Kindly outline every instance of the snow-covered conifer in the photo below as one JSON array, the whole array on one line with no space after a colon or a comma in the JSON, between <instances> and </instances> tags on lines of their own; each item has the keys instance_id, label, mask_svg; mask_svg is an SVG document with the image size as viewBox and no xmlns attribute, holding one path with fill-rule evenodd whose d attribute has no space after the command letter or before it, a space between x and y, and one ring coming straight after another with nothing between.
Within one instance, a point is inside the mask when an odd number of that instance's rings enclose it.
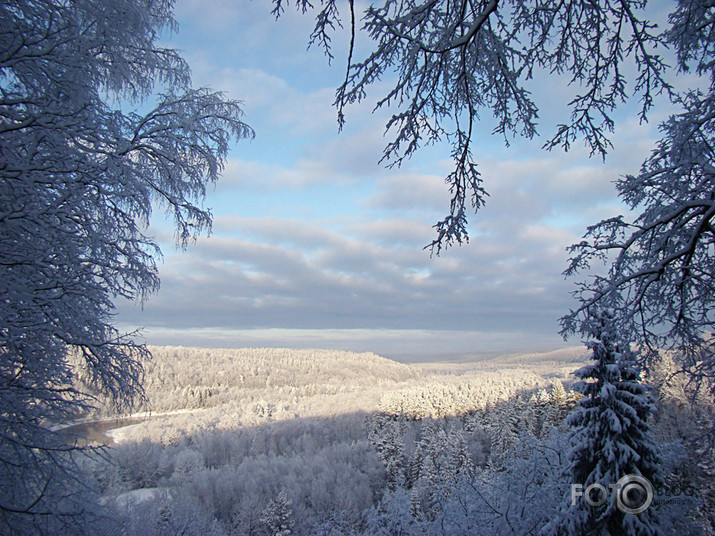
<instances>
[{"instance_id":1,"label":"snow-covered conifer","mask_svg":"<svg viewBox=\"0 0 715 536\"><path fill-rule=\"evenodd\" d=\"M624 340L615 332L611 313L602 311L594 312L588 327L592 340L587 343L592 352L593 363L574 372L582 381L575 386L585 395L566 421L573 428L570 437L569 472L580 495L571 490L559 516L546 527L543 534L564 535L595 535L618 534L633 536L659 534L659 522L656 505L648 505L663 482L659 467L659 450L651 435L648 418L653 408L653 401L648 393L649 388L640 382L639 375L634 367L634 354Z\"/></svg>"},{"instance_id":2,"label":"snow-covered conifer","mask_svg":"<svg viewBox=\"0 0 715 536\"><path fill-rule=\"evenodd\" d=\"M440 489L440 485L442 476L436 466L433 457L431 453L427 453L424 457L420 469L420 473L418 478L411 489L410 500L413 510L414 515L430 520L434 519L439 511Z\"/></svg>"},{"instance_id":3,"label":"snow-covered conifer","mask_svg":"<svg viewBox=\"0 0 715 536\"><path fill-rule=\"evenodd\" d=\"M413 508L407 491L402 488L399 488L393 492L388 492L376 507L371 510L367 517L367 528L362 534L366 536L422 536L428 534L422 522L413 515Z\"/></svg>"},{"instance_id":4,"label":"snow-covered conifer","mask_svg":"<svg viewBox=\"0 0 715 536\"><path fill-rule=\"evenodd\" d=\"M514 399L510 399L496 405L487 413L486 422L486 426L487 430L491 436L490 457L490 464L497 466L501 466L506 458L509 451L515 443L518 437L520 429L519 417L517 411L517 404Z\"/></svg>"},{"instance_id":5,"label":"snow-covered conifer","mask_svg":"<svg viewBox=\"0 0 715 536\"><path fill-rule=\"evenodd\" d=\"M276 498L270 501L266 507L261 518L261 521L265 526L268 536L288 536L292 534L292 530L294 525L292 505L292 501L283 490L281 491Z\"/></svg>"},{"instance_id":6,"label":"snow-covered conifer","mask_svg":"<svg viewBox=\"0 0 715 536\"><path fill-rule=\"evenodd\" d=\"M567 400L567 394L562 382L559 380L555 380L552 385L550 396L551 401L555 404L560 405L566 404Z\"/></svg>"},{"instance_id":7,"label":"snow-covered conifer","mask_svg":"<svg viewBox=\"0 0 715 536\"><path fill-rule=\"evenodd\" d=\"M389 489L395 489L396 486L403 485L405 477L403 463L404 440L403 436L404 432L402 422L399 418L395 418L384 413L379 413L372 417L372 428L369 435L369 439L373 444L385 466L386 481Z\"/></svg>"},{"instance_id":8,"label":"snow-covered conifer","mask_svg":"<svg viewBox=\"0 0 715 536\"><path fill-rule=\"evenodd\" d=\"M449 440L450 448L449 468L455 482L465 478L469 478L473 475L474 469L474 465L470 456L468 446L464 435L461 430L455 429L450 431L448 436Z\"/></svg>"}]
</instances>

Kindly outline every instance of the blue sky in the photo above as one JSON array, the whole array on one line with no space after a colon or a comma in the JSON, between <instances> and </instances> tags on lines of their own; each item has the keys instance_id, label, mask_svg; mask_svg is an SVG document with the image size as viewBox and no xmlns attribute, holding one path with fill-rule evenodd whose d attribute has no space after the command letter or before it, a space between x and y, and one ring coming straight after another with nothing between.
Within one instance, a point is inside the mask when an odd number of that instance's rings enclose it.
<instances>
[{"instance_id":1,"label":"blue sky","mask_svg":"<svg viewBox=\"0 0 715 536\"><path fill-rule=\"evenodd\" d=\"M492 137L489 117L481 123L475 153L490 195L486 208L471 218L471 242L433 257L423 247L435 237L432 225L446 214L450 197L443 180L450 168L448 146L429 147L399 169L387 170L378 163L384 143L385 111L370 113L379 87L364 102L348 109L346 128L338 135L333 97L344 74L345 42L336 35L334 63L330 67L319 49L306 50L312 19L289 10L278 22L270 16L270 2L178 0L175 11L181 29L166 42L180 50L191 65L195 86L210 86L244 102L245 120L256 130L256 139L234 145L223 178L205 200L215 216L212 236L199 238L187 251L175 250L167 224L158 219L152 229L162 242L165 256L159 270L163 288L144 305L119 303L118 324L125 329L143 328L147 343L216 346L322 347L374 352L398 359L442 359L476 355L554 349L565 344L558 335L558 317L568 311L573 283L560 276L567 263L566 247L579 239L588 224L622 212L611 181L626 173L635 173L654 144L661 115L653 112L650 123L642 126L626 107L619 114L613 141L615 148L604 162L599 158L588 159L588 151L577 143L569 153L540 151L544 139L516 140L506 149L499 137ZM546 136L551 132L569 92L558 80L540 79L533 84Z\"/></svg>"}]
</instances>

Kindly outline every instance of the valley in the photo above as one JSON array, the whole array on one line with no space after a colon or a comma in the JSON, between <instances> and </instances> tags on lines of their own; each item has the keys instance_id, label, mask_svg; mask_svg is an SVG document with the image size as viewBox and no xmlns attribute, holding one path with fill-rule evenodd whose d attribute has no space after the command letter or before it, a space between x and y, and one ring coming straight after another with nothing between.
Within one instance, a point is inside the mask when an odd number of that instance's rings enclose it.
<instances>
[{"instance_id":1,"label":"valley","mask_svg":"<svg viewBox=\"0 0 715 536\"><path fill-rule=\"evenodd\" d=\"M561 472L569 432L562 421L581 395L571 390L570 372L588 362L588 351L576 347L540 354L515 355L471 362L402 364L375 355L325 350L255 349L207 349L152 346L153 359L146 367L146 404L137 410L152 413L120 421L109 420L83 425L91 440L110 445L104 456L85 459L82 470L126 534L305 535L380 534L452 534L456 524L469 531L499 529L491 534L518 534L528 524L544 524L569 487ZM508 501L530 505L531 515L518 517ZM459 511L458 505L467 499L477 510ZM108 410L94 418L117 419ZM535 477L541 484L529 485Z\"/></svg>"}]
</instances>

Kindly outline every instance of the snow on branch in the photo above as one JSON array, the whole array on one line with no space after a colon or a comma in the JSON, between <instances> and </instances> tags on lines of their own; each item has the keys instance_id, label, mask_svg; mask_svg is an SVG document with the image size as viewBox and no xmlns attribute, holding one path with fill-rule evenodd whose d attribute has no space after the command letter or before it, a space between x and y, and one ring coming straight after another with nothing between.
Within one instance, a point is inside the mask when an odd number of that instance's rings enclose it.
<instances>
[{"instance_id":1,"label":"snow on branch","mask_svg":"<svg viewBox=\"0 0 715 536\"><path fill-rule=\"evenodd\" d=\"M582 88L566 107L569 113L543 145L547 150L560 146L568 150L574 141L582 138L593 154L604 156L611 149L612 113L619 105L634 97L641 98L641 119L645 119L656 95L672 89L666 80L667 66L655 50L666 41L646 15L644 1L556 2L541 0L522 1L472 0L389 0L368 6L363 15L363 31L373 41L363 61L353 59L355 23L354 4L350 2L352 36L345 81L335 92L339 125L345 122L348 105L367 99L368 88L380 80L390 80L391 88L375 100L375 108L390 107L395 110L386 126L393 139L385 147L382 162L398 166L423 146L446 140L451 144L454 169L445 179L453 195L449 215L435 225L438 235L428 247L438 254L443 247L467 241L467 212L476 212L485 204L487 195L470 148L481 114L486 111L497 122L492 132L502 137L507 146L515 135L531 138L537 135L538 104L528 88L530 79L541 72L563 79L563 83ZM332 60L328 33L340 26L340 16L333 0L321 2L311 43L319 41ZM295 5L303 12L314 7L309 2L300 1ZM274 14L281 15L284 2L275 0ZM633 66L635 73L632 82L625 73ZM471 198L471 211L465 208Z\"/></svg>"}]
</instances>

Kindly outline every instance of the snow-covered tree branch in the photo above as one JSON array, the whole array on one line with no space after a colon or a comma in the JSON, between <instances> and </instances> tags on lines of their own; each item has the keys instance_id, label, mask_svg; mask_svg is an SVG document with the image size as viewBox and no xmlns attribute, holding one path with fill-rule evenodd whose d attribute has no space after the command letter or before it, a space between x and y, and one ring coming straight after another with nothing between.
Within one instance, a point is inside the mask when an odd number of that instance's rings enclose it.
<instances>
[{"instance_id":1,"label":"snow-covered tree branch","mask_svg":"<svg viewBox=\"0 0 715 536\"><path fill-rule=\"evenodd\" d=\"M606 262L609 267L607 272L580 284L576 294L578 306L562 319L563 334L584 333L584 326L595 306L609 308L613 311L620 331L628 334L644 349L646 358L653 358L659 348L674 348L682 353L684 369L698 382L712 380L714 370L712 333L715 327L712 311L715 294L715 172L713 165L715 134L715 75L710 34L715 18L711 5L703 2L681 2L679 7L671 16L672 25L666 35L677 51L680 69L687 72L695 62L695 70L710 81L707 89L689 91L676 100L683 109L661 125L662 138L637 175L628 176L616 182L619 195L637 214L631 221L623 217L605 220L589 228L584 240L569 249L573 255L565 275L573 275L591 268L594 263Z\"/></svg>"},{"instance_id":2,"label":"snow-covered tree branch","mask_svg":"<svg viewBox=\"0 0 715 536\"><path fill-rule=\"evenodd\" d=\"M656 95L672 90L666 79L668 68L655 49L666 42L646 13L646 1L555 2L542 0L519 1L473 0L387 0L369 6L364 12L362 29L371 39L371 50L363 60L353 60L354 36L351 41L345 81L336 91L339 124L345 123L348 105L368 98L368 89L379 80L395 80L385 94L375 99L375 109L391 106L396 110L386 125L392 136L383 153L383 162L398 166L421 147L446 139L452 144L453 171L445 178L452 195L449 214L435 225L437 236L429 246L438 253L444 247L467 240L467 214L484 206L487 194L472 150L477 124L485 113L491 114L496 122L492 132L502 137L507 145L514 136L536 137L539 105L529 86L535 76L557 77L579 90L566 107L567 114L548 136L543 147L569 149L573 142L582 137L592 153L604 156L611 147L609 136L614 126L612 114L619 105L632 98L640 98L640 116L645 119ZM311 43L323 45L330 57L330 34L343 24L335 0L322 1ZM349 17L352 33L355 29L355 5L350 1ZM280 16L285 2L274 0L274 13ZM313 7L309 2L298 0L297 7L304 11Z\"/></svg>"},{"instance_id":3,"label":"snow-covered tree branch","mask_svg":"<svg viewBox=\"0 0 715 536\"><path fill-rule=\"evenodd\" d=\"M82 505L62 501L62 478L70 471L72 450L48 429L49 423L67 420L92 403L91 395L78 389L77 379L108 396L120 407L141 398L142 361L149 352L113 326L114 298L143 299L160 287L155 264L160 252L157 242L145 234L154 202L175 217L178 244L185 245L198 233L210 228L211 214L201 204L207 185L217 180L231 140L253 134L242 121L239 104L207 89L191 89L189 68L176 51L156 45L163 31L173 29L172 2L123 0L101 3L80 0L71 4L39 1L5 2L0 6L0 373L0 527L13 533L52 531L53 521L67 523ZM157 86L165 88L151 112L125 112L133 106L144 109Z\"/></svg>"}]
</instances>

